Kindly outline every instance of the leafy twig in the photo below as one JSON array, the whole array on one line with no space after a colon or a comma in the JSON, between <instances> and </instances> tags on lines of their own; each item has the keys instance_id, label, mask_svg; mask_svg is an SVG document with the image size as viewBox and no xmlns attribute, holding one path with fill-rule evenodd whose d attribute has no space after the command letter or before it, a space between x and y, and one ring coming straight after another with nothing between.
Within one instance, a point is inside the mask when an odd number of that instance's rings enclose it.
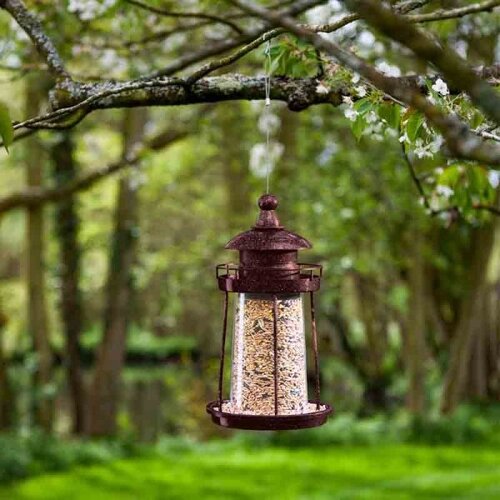
<instances>
[{"instance_id":1,"label":"leafy twig","mask_svg":"<svg viewBox=\"0 0 500 500\"><path fill-rule=\"evenodd\" d=\"M355 54L303 27L297 24L294 19L269 10L252 3L242 0L233 0L232 3L239 6L242 10L254 13L263 19L275 25L280 26L311 43L314 47L325 52L333 57L345 66L358 73L373 85L385 93L413 108L422 112L430 123L443 135L449 150L455 157L483 162L487 164L496 165L500 164L500 146L484 140L474 134L457 116L447 115L414 88L405 88L399 85L397 80L384 75Z\"/></svg>"},{"instance_id":2,"label":"leafy twig","mask_svg":"<svg viewBox=\"0 0 500 500\"><path fill-rule=\"evenodd\" d=\"M225 18L218 16L201 12L183 12L171 11L152 6L138 0L125 0L127 3L131 4L160 16L176 18L186 18L203 19L217 23L223 24L228 26L239 34L243 34L243 30L235 23Z\"/></svg>"}]
</instances>

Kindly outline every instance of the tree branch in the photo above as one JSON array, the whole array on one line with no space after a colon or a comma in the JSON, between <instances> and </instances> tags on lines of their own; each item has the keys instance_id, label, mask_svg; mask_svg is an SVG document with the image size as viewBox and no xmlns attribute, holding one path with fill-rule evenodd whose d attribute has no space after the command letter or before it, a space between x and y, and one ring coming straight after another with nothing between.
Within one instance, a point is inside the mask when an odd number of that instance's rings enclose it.
<instances>
[{"instance_id":1,"label":"tree branch","mask_svg":"<svg viewBox=\"0 0 500 500\"><path fill-rule=\"evenodd\" d=\"M75 125L92 111L101 109L142 106L165 106L220 102L234 100L263 100L265 96L265 77L251 77L235 74L228 74L216 77L204 78L191 83L196 73L187 78L162 78L150 80L125 82L103 81L89 83L85 82L67 81L60 82L51 93L51 106L55 111L14 124L15 130L40 128L53 129L69 128ZM330 88L327 93L317 91L317 80L313 78L274 77L271 83L271 98L288 103L289 110L300 111L317 104L330 104L336 106L342 103L342 96L349 96L349 91L340 83L335 87ZM427 89L424 79L419 76L391 78L391 82L399 87L425 93ZM500 67L477 67L476 72L492 77L498 73ZM354 95L353 100L359 99Z\"/></svg>"},{"instance_id":2,"label":"tree branch","mask_svg":"<svg viewBox=\"0 0 500 500\"><path fill-rule=\"evenodd\" d=\"M402 155L404 159L413 182L417 189L421 198L423 204L426 210L432 215L434 215L434 211L431 207L429 200L425 191L422 183L419 177L416 172L415 168L408 155L406 151L404 141L401 145Z\"/></svg>"},{"instance_id":3,"label":"tree branch","mask_svg":"<svg viewBox=\"0 0 500 500\"><path fill-rule=\"evenodd\" d=\"M30 189L18 192L0 199L0 216L5 213L14 209L37 206L47 203L54 202L58 202L74 194L88 189L98 182L119 171L135 164L149 151L157 151L173 143L186 137L190 133L186 130L180 130L176 131L166 130L146 140L144 144L136 151L133 154L121 159L102 168L94 170L87 174L75 180L57 188L39 189Z\"/></svg>"},{"instance_id":4,"label":"tree branch","mask_svg":"<svg viewBox=\"0 0 500 500\"><path fill-rule=\"evenodd\" d=\"M243 30L235 23L225 18L214 15L201 12L180 12L170 11L148 5L138 0L124 0L128 3L163 17L182 18L192 18L203 19L217 23L223 24L228 26L239 34L243 34Z\"/></svg>"},{"instance_id":5,"label":"tree branch","mask_svg":"<svg viewBox=\"0 0 500 500\"><path fill-rule=\"evenodd\" d=\"M488 0L486 1L477 3L453 9L441 9L430 13L410 15L406 18L409 22L416 23L423 23L463 17L472 14L491 10L500 5L500 0Z\"/></svg>"},{"instance_id":6,"label":"tree branch","mask_svg":"<svg viewBox=\"0 0 500 500\"><path fill-rule=\"evenodd\" d=\"M52 75L57 78L70 78L66 70L63 62L55 46L50 38L45 34L42 26L37 16L29 12L22 0L0 0L0 7L8 12L16 21L29 37L32 41L37 51L46 63Z\"/></svg>"},{"instance_id":7,"label":"tree branch","mask_svg":"<svg viewBox=\"0 0 500 500\"><path fill-rule=\"evenodd\" d=\"M207 75L216 70L230 65L257 48L262 44L286 32L283 28L276 28L267 32L245 45L241 47L231 54L221 59L211 61L204 65L193 73L187 80L191 83L202 77ZM349 14L334 22L320 25L300 25L316 33L331 33L361 18L358 14ZM471 11L467 13L477 12L491 8L491 0L485 3L454 10L454 14L452 11L438 11L444 18L459 17L465 15L466 10ZM429 2L429 0L402 2L395 5L394 10L401 14L405 14ZM414 23L425 22L432 20L424 18L421 22L419 16L405 16L409 21ZM438 13L432 13L434 16L433 20L438 20ZM500 0L493 0L498 3Z\"/></svg>"},{"instance_id":8,"label":"tree branch","mask_svg":"<svg viewBox=\"0 0 500 500\"><path fill-rule=\"evenodd\" d=\"M215 56L236 48L244 44L249 43L266 33L269 29L269 26L264 26L249 31L245 34L235 38L232 38L215 43L199 51L189 53L176 59L174 62L146 77L146 79L172 75L194 64L204 60L211 56ZM324 0L300 0L293 3L291 7L282 11L290 16L295 16L319 4L324 2Z\"/></svg>"},{"instance_id":9,"label":"tree branch","mask_svg":"<svg viewBox=\"0 0 500 500\"><path fill-rule=\"evenodd\" d=\"M404 143L401 142L402 154L413 182L417 189L421 198L423 204L428 214L434 217L444 213L448 213L454 218L460 217L461 213L458 207L454 205L438 209L433 209L420 178L417 174L415 168L406 151ZM478 210L487 211L496 216L500 216L500 209L492 205L476 204L471 208Z\"/></svg>"},{"instance_id":10,"label":"tree branch","mask_svg":"<svg viewBox=\"0 0 500 500\"><path fill-rule=\"evenodd\" d=\"M494 206L479 204L473 206L474 209L487 211L494 215L499 216L500 216L500 209Z\"/></svg>"},{"instance_id":11,"label":"tree branch","mask_svg":"<svg viewBox=\"0 0 500 500\"><path fill-rule=\"evenodd\" d=\"M266 32L249 43L241 47L233 53L219 60L211 61L197 70L188 80L193 82L217 69L227 66L235 62L267 41L273 39L287 31L282 28L277 28ZM458 9L454 9L447 11L441 10L424 16L414 15L409 15L405 17L409 22L416 23L434 21L456 17L462 17L468 14L475 13L491 9L491 4L500 2L500 0L489 0L480 4L476 4ZM300 25L316 33L331 33L361 18L358 14L349 14L334 22L320 25ZM411 11L426 4L429 0L401 2L394 7L395 11L401 14L406 14Z\"/></svg>"},{"instance_id":12,"label":"tree branch","mask_svg":"<svg viewBox=\"0 0 500 500\"><path fill-rule=\"evenodd\" d=\"M146 106L167 106L221 102L233 100L263 100L265 96L265 78L236 75L225 75L217 77L203 78L188 86L185 79L173 78L154 79L150 81L81 83L72 81L66 81L59 84L52 93L51 102L55 111L14 124L16 130L24 128L50 128L55 121L60 126L59 120L65 119L79 111L89 112L100 109ZM327 104L339 105L342 101L342 89L332 89L327 93L317 92L317 81L313 78L298 78L278 77L272 80L271 99L286 102L291 110L299 111L316 104Z\"/></svg>"},{"instance_id":13,"label":"tree branch","mask_svg":"<svg viewBox=\"0 0 500 500\"><path fill-rule=\"evenodd\" d=\"M425 33L414 26L401 16L389 9L382 6L379 1L371 0L347 0L348 5L362 16L364 20L390 38L399 42L410 49L425 62L433 64L452 85L465 91L471 99L483 112L487 116L500 126L500 97L496 91L475 75L474 71L454 51L447 47L439 44ZM489 2L489 8L493 8L491 3L498 5L500 0Z\"/></svg>"},{"instance_id":14,"label":"tree branch","mask_svg":"<svg viewBox=\"0 0 500 500\"><path fill-rule=\"evenodd\" d=\"M457 116L444 114L439 107L435 106L416 89L409 87L405 88L398 84L398 79L387 77L353 53L299 25L292 19L243 0L233 0L232 3L239 6L242 10L253 13L270 22L283 28L308 41L319 50L323 51L337 59L340 63L358 73L373 85L395 99L422 112L430 123L442 134L451 153L458 158L473 160L493 165L500 165L500 146L484 140L473 133Z\"/></svg>"}]
</instances>

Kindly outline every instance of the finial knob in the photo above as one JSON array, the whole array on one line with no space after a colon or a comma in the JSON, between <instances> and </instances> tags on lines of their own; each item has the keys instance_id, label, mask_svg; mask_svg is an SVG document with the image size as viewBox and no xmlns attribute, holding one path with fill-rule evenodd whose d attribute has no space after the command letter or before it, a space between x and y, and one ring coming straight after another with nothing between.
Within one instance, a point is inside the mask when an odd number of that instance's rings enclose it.
<instances>
[{"instance_id":1,"label":"finial knob","mask_svg":"<svg viewBox=\"0 0 500 500\"><path fill-rule=\"evenodd\" d=\"M258 205L261 210L267 211L271 211L276 209L278 205L278 198L273 195L269 194L265 194L260 197L258 201Z\"/></svg>"}]
</instances>

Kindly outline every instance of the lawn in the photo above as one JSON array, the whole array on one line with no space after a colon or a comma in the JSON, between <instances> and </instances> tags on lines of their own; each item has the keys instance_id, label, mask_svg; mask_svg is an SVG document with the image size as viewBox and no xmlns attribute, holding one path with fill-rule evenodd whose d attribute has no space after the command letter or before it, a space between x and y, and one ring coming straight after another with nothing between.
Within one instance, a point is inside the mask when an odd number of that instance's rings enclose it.
<instances>
[{"instance_id":1,"label":"lawn","mask_svg":"<svg viewBox=\"0 0 500 500\"><path fill-rule=\"evenodd\" d=\"M313 449L298 448L294 449L276 448L230 449L204 448L200 451L181 451L164 455L117 461L101 465L76 468L64 473L42 475L0 489L0 499L81 499L90 500L113 499L298 499L421 498L468 498L473 499L500 498L500 455L496 449L489 447L431 447L406 445L360 447L344 446Z\"/></svg>"}]
</instances>

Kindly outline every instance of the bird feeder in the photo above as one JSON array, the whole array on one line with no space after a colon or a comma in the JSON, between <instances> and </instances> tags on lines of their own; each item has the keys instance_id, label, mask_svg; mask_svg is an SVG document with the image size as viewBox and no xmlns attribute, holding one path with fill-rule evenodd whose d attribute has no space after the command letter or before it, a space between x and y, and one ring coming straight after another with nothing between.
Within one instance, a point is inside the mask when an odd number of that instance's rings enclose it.
<instances>
[{"instance_id":1,"label":"bird feeder","mask_svg":"<svg viewBox=\"0 0 500 500\"><path fill-rule=\"evenodd\" d=\"M239 251L239 264L220 264L215 268L219 289L225 293L221 354L220 359L218 399L207 404L207 412L211 415L213 422L224 427L255 430L282 430L315 427L324 424L333 408L320 401L320 381L318 361L318 348L313 293L319 290L322 270L321 265L298 263L298 250L312 248L306 239L285 229L280 223L275 211L278 204L276 197L266 194L259 199L260 214L253 228L234 237L224 248ZM229 300L229 293L237 294L235 299L232 347L231 391L229 399L223 399L223 387ZM311 401L308 397L304 308L303 295L310 295L311 342L314 362L314 397Z\"/></svg>"}]
</instances>

